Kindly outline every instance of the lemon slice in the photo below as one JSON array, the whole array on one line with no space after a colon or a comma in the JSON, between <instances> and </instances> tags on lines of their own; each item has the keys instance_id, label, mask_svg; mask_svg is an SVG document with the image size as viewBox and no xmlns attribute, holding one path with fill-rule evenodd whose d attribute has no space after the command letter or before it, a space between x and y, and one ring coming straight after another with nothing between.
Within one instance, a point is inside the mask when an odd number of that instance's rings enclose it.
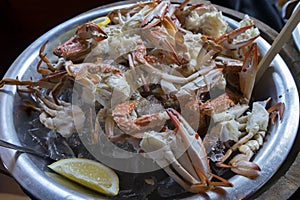
<instances>
[{"instance_id":1,"label":"lemon slice","mask_svg":"<svg viewBox=\"0 0 300 200\"><path fill-rule=\"evenodd\" d=\"M111 22L109 17L105 16L104 17L100 17L93 20L93 22L97 24L97 25L101 27L101 26L105 26L109 24Z\"/></svg>"},{"instance_id":2,"label":"lemon slice","mask_svg":"<svg viewBox=\"0 0 300 200\"><path fill-rule=\"evenodd\" d=\"M55 162L47 166L59 174L63 175L67 178L76 182L91 189L99 192L109 196L114 196L118 194L119 190L119 180L117 174L113 170L98 162L91 160L80 158L70 158L66 159L63 159Z\"/></svg>"}]
</instances>

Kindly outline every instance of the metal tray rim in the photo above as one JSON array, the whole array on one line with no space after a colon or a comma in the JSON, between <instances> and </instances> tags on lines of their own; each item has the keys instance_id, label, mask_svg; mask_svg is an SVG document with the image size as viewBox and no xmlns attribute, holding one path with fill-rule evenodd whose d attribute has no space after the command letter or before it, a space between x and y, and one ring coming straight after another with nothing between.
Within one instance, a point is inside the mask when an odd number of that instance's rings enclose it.
<instances>
[{"instance_id":1,"label":"metal tray rim","mask_svg":"<svg viewBox=\"0 0 300 200\"><path fill-rule=\"evenodd\" d=\"M16 155L15 151L3 149L3 152L1 156L5 165L23 187L30 192L33 187L38 193L34 195L38 198L47 199L67 198L79 198L86 199L83 195L75 191L71 191L63 186L57 184L51 179L44 177L45 176L36 166L32 166L33 164L28 156L23 154L21 155ZM21 64L26 65L36 59L37 55L37 50L47 38L63 29L71 30L77 25L90 18L92 18L105 13L117 6L123 7L122 6L124 2L121 2L97 8L82 14L63 23L46 33L29 46L17 59L12 65L4 77L13 77L17 74L22 77L26 70L23 66L21 70L15 67ZM4 114L0 115L0 119L1 123L0 128L2 135L8 141L18 143L17 133L13 126L12 121L14 120L13 115L9 115L14 107L14 95L16 95L15 87L9 86L5 88L6 93L1 93L0 98L3 103L1 104L0 109ZM293 107L293 116L295 123L293 127L289 127L290 132L298 126L299 110L299 101L298 92L292 77L287 68L286 74L291 96L292 96L291 102ZM274 64L284 66L286 65L283 59L278 55ZM248 180L239 176L235 176L230 180L234 182L244 181ZM247 192L247 196L254 192L256 192L251 190ZM266 47L265 51L270 45L265 42ZM231 191L227 191L228 193L235 192L235 188ZM4 130L6 133L9 129L9 134L3 134ZM47 188L40 186L43 184L47 185ZM46 192L50 190L52 191L45 196ZM10 159L18 156L17 160ZM236 23L233 20L232 23ZM264 162L263 160L258 162ZM31 175L30 179L28 175ZM239 199L239 196L235 197Z\"/></svg>"}]
</instances>

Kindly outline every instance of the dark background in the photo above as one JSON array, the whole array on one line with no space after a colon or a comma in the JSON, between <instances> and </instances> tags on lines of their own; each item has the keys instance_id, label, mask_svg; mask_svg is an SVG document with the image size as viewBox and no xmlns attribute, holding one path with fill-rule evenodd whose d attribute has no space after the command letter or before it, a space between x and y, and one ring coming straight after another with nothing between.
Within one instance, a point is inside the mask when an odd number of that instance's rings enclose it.
<instances>
[{"instance_id":1,"label":"dark background","mask_svg":"<svg viewBox=\"0 0 300 200\"><path fill-rule=\"evenodd\" d=\"M81 13L91 9L115 1L103 0L53 0L49 1L39 0L0 0L0 73L1 78L9 67L17 57L20 54L34 41L40 36L57 25Z\"/></svg>"},{"instance_id":2,"label":"dark background","mask_svg":"<svg viewBox=\"0 0 300 200\"><path fill-rule=\"evenodd\" d=\"M53 0L49 1L37 0L0 0L0 77L2 77L13 62L22 51L41 35L57 25L81 13L102 5L116 1L110 0ZM213 0L211 2L249 14L267 23L278 31L281 29L282 24L279 16L276 12L273 0Z\"/></svg>"},{"instance_id":3,"label":"dark background","mask_svg":"<svg viewBox=\"0 0 300 200\"><path fill-rule=\"evenodd\" d=\"M81 13L102 5L113 2L108 0L53 0L49 1L37 0L0 0L0 70L0 76L2 77L13 62L26 48L28 46L40 36L59 24ZM248 14L259 19L279 32L283 24L272 0L226 0L212 0L212 2L217 4L237 10ZM297 199L298 194L292 197L291 199Z\"/></svg>"}]
</instances>

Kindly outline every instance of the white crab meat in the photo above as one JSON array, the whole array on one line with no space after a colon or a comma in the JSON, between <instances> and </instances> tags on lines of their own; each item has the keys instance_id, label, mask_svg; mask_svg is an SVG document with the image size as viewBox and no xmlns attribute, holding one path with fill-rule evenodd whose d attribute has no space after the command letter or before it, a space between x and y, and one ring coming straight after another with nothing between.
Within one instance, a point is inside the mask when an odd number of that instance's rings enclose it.
<instances>
[{"instance_id":1,"label":"white crab meat","mask_svg":"<svg viewBox=\"0 0 300 200\"><path fill-rule=\"evenodd\" d=\"M228 121L233 119L237 119L239 118L248 110L249 106L246 104L238 104L223 112L218 113L214 113L212 116L214 123L216 123L224 121Z\"/></svg>"},{"instance_id":2,"label":"white crab meat","mask_svg":"<svg viewBox=\"0 0 300 200\"><path fill-rule=\"evenodd\" d=\"M206 74L198 77L192 81L189 82L181 87L176 94L177 99L179 100L182 105L183 105L187 104L190 100L195 98L196 92L199 88L206 88L209 92L210 90L210 95L214 95L214 91L217 90L225 91L226 82L222 72L217 69L213 69Z\"/></svg>"},{"instance_id":3,"label":"white crab meat","mask_svg":"<svg viewBox=\"0 0 300 200\"><path fill-rule=\"evenodd\" d=\"M261 131L267 131L268 124L269 120L269 114L265 108L262 104L258 102L254 102L253 105L252 111L249 115L249 116L246 129L247 132L254 131L256 132Z\"/></svg>"},{"instance_id":4,"label":"white crab meat","mask_svg":"<svg viewBox=\"0 0 300 200\"><path fill-rule=\"evenodd\" d=\"M115 35L110 36L109 35L107 39L100 42L99 41L97 45L90 54L89 56L92 57L99 57L106 58L106 60L115 60L115 59L128 54L129 52L133 52L137 45L137 41L141 39L140 35L134 33L134 31L132 31L127 33L126 34L121 32L120 34L115 33Z\"/></svg>"},{"instance_id":5,"label":"white crab meat","mask_svg":"<svg viewBox=\"0 0 300 200\"><path fill-rule=\"evenodd\" d=\"M89 97L93 96L93 99L98 102L103 106L106 108L112 108L121 103L128 100L131 94L130 86L126 80L127 79L123 76L119 75L111 75L100 82L94 85L94 87L92 90L90 95L89 96L87 91L86 93L88 98Z\"/></svg>"},{"instance_id":6,"label":"white crab meat","mask_svg":"<svg viewBox=\"0 0 300 200\"><path fill-rule=\"evenodd\" d=\"M197 58L200 51L203 45L203 42L201 38L202 36L202 34L198 33L199 34L194 34L191 32L187 32L184 36L184 43L186 46L188 51L184 53L186 54L186 55L189 59L189 66L191 67L192 71L192 72L196 69L197 65Z\"/></svg>"},{"instance_id":7,"label":"white crab meat","mask_svg":"<svg viewBox=\"0 0 300 200\"><path fill-rule=\"evenodd\" d=\"M82 129L84 125L85 117L84 113L78 105L72 105L72 104L60 101L60 105L56 105L45 98L44 100L39 103L42 107L44 111L40 114L39 118L42 124L43 124L48 128L53 130L59 133L64 137L70 137L74 132L78 132ZM53 108L49 108L50 103Z\"/></svg>"},{"instance_id":8,"label":"white crab meat","mask_svg":"<svg viewBox=\"0 0 300 200\"><path fill-rule=\"evenodd\" d=\"M236 142L237 142L239 138L245 134L243 130L244 130L246 126L247 118L246 118L242 120L237 120L245 113L249 107L247 104L238 104L233 107L223 112L217 113L212 114L213 125L209 130L205 137L203 141L204 141L205 149L209 152L215 144L215 142L220 140L220 141L224 142L232 140Z\"/></svg>"},{"instance_id":9,"label":"white crab meat","mask_svg":"<svg viewBox=\"0 0 300 200\"><path fill-rule=\"evenodd\" d=\"M144 132L144 134L143 138L140 143L140 147L146 152L148 153L144 154L146 157L151 158L162 168L166 167L167 166L173 162L176 161L176 158L172 152L170 145L171 141L176 139L174 134L169 134L172 132L161 132L161 133L154 131L147 131L149 132Z\"/></svg>"},{"instance_id":10,"label":"white crab meat","mask_svg":"<svg viewBox=\"0 0 300 200\"><path fill-rule=\"evenodd\" d=\"M207 12L203 14L196 11L191 11L191 12L187 18L185 24L186 28L194 32L201 32L201 33L209 36L218 37L225 33L228 25L224 19L222 12L218 11Z\"/></svg>"},{"instance_id":11,"label":"white crab meat","mask_svg":"<svg viewBox=\"0 0 300 200\"><path fill-rule=\"evenodd\" d=\"M106 82L112 89L111 103L111 107L113 107L116 105L120 104L120 103L125 101L128 100L131 94L130 87L125 78L126 77L116 75L108 78Z\"/></svg>"},{"instance_id":12,"label":"white crab meat","mask_svg":"<svg viewBox=\"0 0 300 200\"><path fill-rule=\"evenodd\" d=\"M218 135L219 140L222 142L224 142L232 140L236 142L237 142L240 137L241 137L242 133L240 130L240 128L242 125L238 122L232 119L233 120L225 121L221 122L212 128L209 134L216 135Z\"/></svg>"},{"instance_id":13,"label":"white crab meat","mask_svg":"<svg viewBox=\"0 0 300 200\"><path fill-rule=\"evenodd\" d=\"M234 39L233 40L233 44L238 43L241 41L245 41L256 37L260 35L259 29L255 27L251 27L244 32L239 35ZM253 22L248 15L245 15L243 20L239 22L239 28L251 25L253 24Z\"/></svg>"}]
</instances>

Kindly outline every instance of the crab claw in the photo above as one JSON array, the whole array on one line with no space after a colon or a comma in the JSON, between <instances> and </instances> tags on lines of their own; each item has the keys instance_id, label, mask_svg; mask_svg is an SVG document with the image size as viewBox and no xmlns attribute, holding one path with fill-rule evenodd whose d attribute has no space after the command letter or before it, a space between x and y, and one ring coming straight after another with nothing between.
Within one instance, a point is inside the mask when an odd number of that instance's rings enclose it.
<instances>
[{"instance_id":1,"label":"crab claw","mask_svg":"<svg viewBox=\"0 0 300 200\"><path fill-rule=\"evenodd\" d=\"M231 165L229 165L222 163L217 163L216 165L219 167L225 168L229 168L235 173L239 175L241 175L251 179L256 179L259 175L261 170L258 165L257 165L254 163L249 161L243 160L244 161L240 161Z\"/></svg>"},{"instance_id":2,"label":"crab claw","mask_svg":"<svg viewBox=\"0 0 300 200\"><path fill-rule=\"evenodd\" d=\"M224 179L215 175L211 174L207 156L200 137L197 134L177 111L173 109L167 109L166 111L170 118L177 128L177 132L168 129L164 132L158 132L152 131L144 132L143 138L140 143L140 147L144 151L143 156L151 158L170 176L186 190L195 193L204 192L216 186L221 186L232 187L231 183ZM219 182L211 182L212 177L221 181Z\"/></svg>"},{"instance_id":3,"label":"crab claw","mask_svg":"<svg viewBox=\"0 0 300 200\"><path fill-rule=\"evenodd\" d=\"M226 180L212 174L211 173L207 156L203 145L202 140L196 132L192 128L187 122L176 110L169 108L167 112L177 129L176 137L177 143L177 148L184 148L179 151L185 151L182 155L178 157L178 161L181 165L181 168L185 169L188 173L188 176L183 175L180 171L173 172L172 167L165 168L166 172L171 176L179 183L182 187L191 192L196 193L202 192L215 186L219 186L232 187L232 184ZM213 176L222 182L211 182ZM198 182L193 182L189 181L189 177L193 177ZM173 149L174 153L177 152Z\"/></svg>"},{"instance_id":4,"label":"crab claw","mask_svg":"<svg viewBox=\"0 0 300 200\"><path fill-rule=\"evenodd\" d=\"M285 108L285 104L282 102L280 102L272 106L267 110L268 112L269 114L270 112L270 119L272 123L273 124L274 124L276 119L277 119L278 113L279 115L279 119L282 120L283 118L283 116Z\"/></svg>"},{"instance_id":5,"label":"crab claw","mask_svg":"<svg viewBox=\"0 0 300 200\"><path fill-rule=\"evenodd\" d=\"M187 149L187 152L193 160L193 164L201 169L202 169L203 173L210 177L210 171L208 161L206 154L206 152L203 145L202 140L199 136L192 128L182 116L174 109L168 108L167 112L170 118L176 127L177 131L180 135L182 139L182 141Z\"/></svg>"},{"instance_id":6,"label":"crab claw","mask_svg":"<svg viewBox=\"0 0 300 200\"><path fill-rule=\"evenodd\" d=\"M258 69L258 48L256 43L253 43L250 48L248 52L247 51L242 69L243 70L239 73L240 81L240 89L243 95L245 96L249 101L251 96L255 81L255 79Z\"/></svg>"},{"instance_id":7,"label":"crab claw","mask_svg":"<svg viewBox=\"0 0 300 200\"><path fill-rule=\"evenodd\" d=\"M261 170L259 166L256 164L252 162L244 160L241 160L241 161L233 163L232 162L232 166L231 171L232 171L240 175L253 179L257 178L259 175Z\"/></svg>"},{"instance_id":8,"label":"crab claw","mask_svg":"<svg viewBox=\"0 0 300 200\"><path fill-rule=\"evenodd\" d=\"M160 129L164 126L165 121L169 119L169 116L164 111L141 116L141 117L136 118L134 109L138 104L138 102L132 102L128 101L120 104L116 106L112 112L112 116L114 121L121 130L128 134L134 134L134 133L146 131L150 129Z\"/></svg>"},{"instance_id":9,"label":"crab claw","mask_svg":"<svg viewBox=\"0 0 300 200\"><path fill-rule=\"evenodd\" d=\"M96 24L92 22L88 22L88 23L78 27L75 35L68 40L64 43L58 46L53 52L56 56L60 57L64 57L67 60L77 61L81 61L91 50L92 49L92 45L89 39L93 39L97 42L101 41L107 38L108 37L106 33Z\"/></svg>"},{"instance_id":10,"label":"crab claw","mask_svg":"<svg viewBox=\"0 0 300 200\"><path fill-rule=\"evenodd\" d=\"M103 40L107 38L108 37L107 35L102 28L95 23L93 22L88 22L84 24L83 25L78 27L76 33L77 36L81 39L88 39L92 38L96 40L98 42Z\"/></svg>"},{"instance_id":11,"label":"crab claw","mask_svg":"<svg viewBox=\"0 0 300 200\"><path fill-rule=\"evenodd\" d=\"M85 56L87 54L91 51L91 46L89 43L80 41L77 36L74 36L72 37L64 43L58 46L53 52L56 56L65 58L67 60L77 61L82 60Z\"/></svg>"}]
</instances>

